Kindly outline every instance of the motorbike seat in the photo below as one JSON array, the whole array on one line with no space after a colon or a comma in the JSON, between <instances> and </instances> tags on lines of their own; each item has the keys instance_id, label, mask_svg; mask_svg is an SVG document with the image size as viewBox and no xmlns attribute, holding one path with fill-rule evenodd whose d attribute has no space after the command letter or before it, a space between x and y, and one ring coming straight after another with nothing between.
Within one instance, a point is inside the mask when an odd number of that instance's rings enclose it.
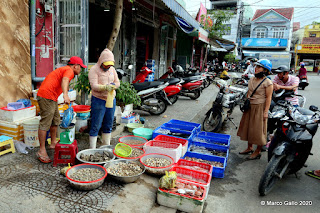
<instances>
[{"instance_id":1,"label":"motorbike seat","mask_svg":"<svg viewBox=\"0 0 320 213\"><path fill-rule=\"evenodd\" d=\"M137 91L139 91L155 87L159 87L157 86L164 84L165 82L158 81L154 81L152 82L146 82L138 83L134 83L133 86Z\"/></svg>"},{"instance_id":2,"label":"motorbike seat","mask_svg":"<svg viewBox=\"0 0 320 213\"><path fill-rule=\"evenodd\" d=\"M193 76L184 78L182 79L186 82L184 83L188 83L195 80L199 80L200 79L196 76Z\"/></svg>"},{"instance_id":3,"label":"motorbike seat","mask_svg":"<svg viewBox=\"0 0 320 213\"><path fill-rule=\"evenodd\" d=\"M316 113L312 111L311 110L300 107L297 107L297 110L303 115L313 115Z\"/></svg>"},{"instance_id":4,"label":"motorbike seat","mask_svg":"<svg viewBox=\"0 0 320 213\"><path fill-rule=\"evenodd\" d=\"M165 79L159 79L156 81L164 82L168 82L170 86L171 85L175 85L180 82L180 78L169 78Z\"/></svg>"}]
</instances>

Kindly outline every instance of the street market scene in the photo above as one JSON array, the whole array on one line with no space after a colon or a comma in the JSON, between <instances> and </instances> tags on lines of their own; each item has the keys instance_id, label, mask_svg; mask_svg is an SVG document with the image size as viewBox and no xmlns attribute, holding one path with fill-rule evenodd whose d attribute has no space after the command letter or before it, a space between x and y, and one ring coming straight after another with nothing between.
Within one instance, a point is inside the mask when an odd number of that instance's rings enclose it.
<instances>
[{"instance_id":1,"label":"street market scene","mask_svg":"<svg viewBox=\"0 0 320 213\"><path fill-rule=\"evenodd\" d=\"M319 185L320 177L320 134L317 130L320 122L320 16L320 6L316 0L306 3L302 1L246 0L19 0L0 2L0 57L1 86L0 112L0 212L42 212L167 213L256 212L318 212L320 207Z\"/></svg>"}]
</instances>

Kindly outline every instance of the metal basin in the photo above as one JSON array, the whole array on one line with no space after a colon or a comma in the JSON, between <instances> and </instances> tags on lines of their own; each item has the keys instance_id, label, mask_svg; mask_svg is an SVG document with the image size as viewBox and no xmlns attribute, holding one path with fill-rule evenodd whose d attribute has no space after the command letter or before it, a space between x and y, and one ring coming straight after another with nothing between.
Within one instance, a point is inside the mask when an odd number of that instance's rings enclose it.
<instances>
[{"instance_id":1,"label":"metal basin","mask_svg":"<svg viewBox=\"0 0 320 213\"><path fill-rule=\"evenodd\" d=\"M116 160L108 162L103 166L108 170L108 168L113 166L121 162L128 163L128 162L137 164L138 165L142 168L142 172L141 173L134 176L117 176L112 174L108 172L108 176L112 177L114 179L124 183L131 183L136 181L145 171L145 166L141 163L135 160L121 159L117 160Z\"/></svg>"},{"instance_id":2,"label":"metal basin","mask_svg":"<svg viewBox=\"0 0 320 213\"><path fill-rule=\"evenodd\" d=\"M113 153L111 149L86 149L84 150L83 150L77 153L76 157L80 162L85 163L94 164L103 165L108 162L111 161L113 161L115 159L115 155ZM98 152L102 154L103 154L104 150L105 151L108 153L111 158L112 159L108 161L96 162L87 161L80 159L80 155L83 154L87 155L94 154Z\"/></svg>"}]
</instances>

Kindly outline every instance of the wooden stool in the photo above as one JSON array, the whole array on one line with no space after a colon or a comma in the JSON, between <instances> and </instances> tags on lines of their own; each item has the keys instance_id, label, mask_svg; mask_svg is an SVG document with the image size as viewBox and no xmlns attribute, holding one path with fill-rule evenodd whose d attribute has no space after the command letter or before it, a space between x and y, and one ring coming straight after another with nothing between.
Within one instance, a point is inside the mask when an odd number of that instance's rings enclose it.
<instances>
[{"instance_id":1,"label":"wooden stool","mask_svg":"<svg viewBox=\"0 0 320 213\"><path fill-rule=\"evenodd\" d=\"M6 145L10 145L10 148L8 149L6 149L2 151L0 151L0 156L4 155L5 154L10 152L15 153L15 149L14 144L12 138L13 137L4 136L6 135L1 135L0 138L0 148L5 146Z\"/></svg>"},{"instance_id":2,"label":"wooden stool","mask_svg":"<svg viewBox=\"0 0 320 213\"><path fill-rule=\"evenodd\" d=\"M55 151L54 156L53 166L57 167L57 164L65 164L69 163L73 165L75 165L76 153L77 155L78 149L77 142L75 139L74 142L71 144L61 144L58 142L55 147ZM63 159L60 157L64 155L70 155L70 159Z\"/></svg>"}]
</instances>

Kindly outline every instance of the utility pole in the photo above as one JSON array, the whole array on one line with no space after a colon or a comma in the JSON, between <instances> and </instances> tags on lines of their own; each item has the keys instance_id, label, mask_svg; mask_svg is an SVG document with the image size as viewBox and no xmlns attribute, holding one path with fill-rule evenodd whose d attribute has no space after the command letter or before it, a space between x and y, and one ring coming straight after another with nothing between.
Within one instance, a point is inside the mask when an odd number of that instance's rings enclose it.
<instances>
[{"instance_id":1,"label":"utility pole","mask_svg":"<svg viewBox=\"0 0 320 213\"><path fill-rule=\"evenodd\" d=\"M239 11L240 9L239 16L238 31L237 40L239 40L239 50L238 52L242 60L242 41L243 25L242 27L243 23L243 18L244 8L244 4L241 0Z\"/></svg>"}]
</instances>

